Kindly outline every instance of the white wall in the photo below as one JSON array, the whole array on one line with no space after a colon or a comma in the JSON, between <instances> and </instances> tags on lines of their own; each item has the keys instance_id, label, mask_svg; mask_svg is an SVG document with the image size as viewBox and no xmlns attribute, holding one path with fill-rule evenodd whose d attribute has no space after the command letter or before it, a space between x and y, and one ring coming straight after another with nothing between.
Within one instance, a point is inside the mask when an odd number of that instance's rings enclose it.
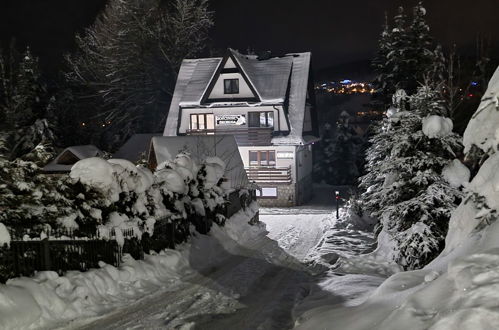
<instances>
[{"instance_id":1,"label":"white wall","mask_svg":"<svg viewBox=\"0 0 499 330\"><path fill-rule=\"evenodd\" d=\"M298 181L311 174L313 169L313 165L312 150L311 152L312 145L305 146L301 146L297 147L296 156L297 179Z\"/></svg>"}]
</instances>

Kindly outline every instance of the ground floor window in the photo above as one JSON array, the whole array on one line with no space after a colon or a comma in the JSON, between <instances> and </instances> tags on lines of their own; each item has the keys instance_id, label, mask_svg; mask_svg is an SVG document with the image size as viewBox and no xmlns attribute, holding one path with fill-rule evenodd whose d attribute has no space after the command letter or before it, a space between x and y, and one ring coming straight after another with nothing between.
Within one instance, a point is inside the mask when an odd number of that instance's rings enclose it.
<instances>
[{"instance_id":1,"label":"ground floor window","mask_svg":"<svg viewBox=\"0 0 499 330\"><path fill-rule=\"evenodd\" d=\"M252 166L275 166L276 162L275 151L271 150L266 150L268 151L249 151L249 165Z\"/></svg>"},{"instance_id":2,"label":"ground floor window","mask_svg":"<svg viewBox=\"0 0 499 330\"><path fill-rule=\"evenodd\" d=\"M190 129L193 130L213 130L215 127L215 122L214 115L212 114L191 114L190 117Z\"/></svg>"},{"instance_id":3,"label":"ground floor window","mask_svg":"<svg viewBox=\"0 0 499 330\"><path fill-rule=\"evenodd\" d=\"M277 198L277 188L275 187L264 187L260 189L262 190L256 190L256 195L257 197L270 198Z\"/></svg>"}]
</instances>

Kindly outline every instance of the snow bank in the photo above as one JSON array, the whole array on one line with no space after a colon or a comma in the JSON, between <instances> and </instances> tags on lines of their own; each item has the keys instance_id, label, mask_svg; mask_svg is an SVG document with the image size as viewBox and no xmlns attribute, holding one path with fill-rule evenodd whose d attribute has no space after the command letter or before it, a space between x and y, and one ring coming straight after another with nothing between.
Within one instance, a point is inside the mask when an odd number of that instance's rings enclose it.
<instances>
[{"instance_id":1,"label":"snow bank","mask_svg":"<svg viewBox=\"0 0 499 330\"><path fill-rule=\"evenodd\" d=\"M451 119L444 117L435 115L431 115L424 118L422 122L422 129L424 134L430 138L444 137L452 133L453 127L453 123Z\"/></svg>"},{"instance_id":2,"label":"snow bank","mask_svg":"<svg viewBox=\"0 0 499 330\"><path fill-rule=\"evenodd\" d=\"M57 323L83 317L95 316L110 310L114 307L128 304L131 297L136 299L162 287L166 284L173 284L179 281L182 272L187 266L179 251L166 250L158 255L147 255L143 261L137 261L127 255L124 256L124 263L118 268L104 263L100 263L101 268L83 272L72 271L63 276L59 276L54 272L39 272L32 278L21 277L9 280L6 285L0 285L0 329L15 329L49 327Z\"/></svg>"},{"instance_id":3,"label":"snow bank","mask_svg":"<svg viewBox=\"0 0 499 330\"><path fill-rule=\"evenodd\" d=\"M485 152L489 152L489 150L496 151L498 150L499 140L499 68L498 68L489 83L487 90L482 98L480 106L471 119L463 135L463 143L465 147L465 153L468 153L473 145L479 148Z\"/></svg>"},{"instance_id":4,"label":"snow bank","mask_svg":"<svg viewBox=\"0 0 499 330\"><path fill-rule=\"evenodd\" d=\"M417 271L401 272L391 276L378 288L366 302L356 307L309 311L301 321L299 329L326 328L332 323L337 329L374 329L393 330L401 328L443 330L459 329L466 330L499 329L499 240L499 223L498 219L499 205L499 154L494 153L497 149L496 131L499 126L498 104L499 88L499 69L489 85L489 89L468 127L465 133L465 144L468 152L473 144L491 154L482 165L473 180L464 187L468 195L452 214L445 243L445 248L439 256L423 269ZM455 178L456 173L465 176L469 174L459 165L454 162L447 167L448 179L457 185L465 182Z\"/></svg>"}]
</instances>

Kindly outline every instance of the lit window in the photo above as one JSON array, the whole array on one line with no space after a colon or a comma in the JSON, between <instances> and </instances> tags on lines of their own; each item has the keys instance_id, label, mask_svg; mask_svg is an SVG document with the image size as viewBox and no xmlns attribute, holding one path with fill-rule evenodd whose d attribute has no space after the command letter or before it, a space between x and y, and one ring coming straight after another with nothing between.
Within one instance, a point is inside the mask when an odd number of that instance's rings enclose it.
<instances>
[{"instance_id":1,"label":"lit window","mask_svg":"<svg viewBox=\"0 0 499 330\"><path fill-rule=\"evenodd\" d=\"M190 129L193 130L213 130L214 128L214 122L215 124L214 115L212 114L191 114L190 117Z\"/></svg>"},{"instance_id":2,"label":"lit window","mask_svg":"<svg viewBox=\"0 0 499 330\"><path fill-rule=\"evenodd\" d=\"M248 123L249 127L269 127L269 128L274 126L274 113L272 112L249 112L248 115L249 121Z\"/></svg>"},{"instance_id":3,"label":"lit window","mask_svg":"<svg viewBox=\"0 0 499 330\"><path fill-rule=\"evenodd\" d=\"M239 92L239 79L224 79L224 94L238 94Z\"/></svg>"}]
</instances>

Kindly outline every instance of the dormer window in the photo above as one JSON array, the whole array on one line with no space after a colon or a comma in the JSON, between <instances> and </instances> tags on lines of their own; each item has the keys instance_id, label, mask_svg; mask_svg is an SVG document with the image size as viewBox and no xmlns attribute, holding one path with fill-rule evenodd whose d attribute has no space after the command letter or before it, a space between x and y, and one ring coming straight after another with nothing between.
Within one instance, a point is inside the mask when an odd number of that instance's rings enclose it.
<instances>
[{"instance_id":1,"label":"dormer window","mask_svg":"<svg viewBox=\"0 0 499 330\"><path fill-rule=\"evenodd\" d=\"M239 94L239 79L224 79L224 94Z\"/></svg>"}]
</instances>

